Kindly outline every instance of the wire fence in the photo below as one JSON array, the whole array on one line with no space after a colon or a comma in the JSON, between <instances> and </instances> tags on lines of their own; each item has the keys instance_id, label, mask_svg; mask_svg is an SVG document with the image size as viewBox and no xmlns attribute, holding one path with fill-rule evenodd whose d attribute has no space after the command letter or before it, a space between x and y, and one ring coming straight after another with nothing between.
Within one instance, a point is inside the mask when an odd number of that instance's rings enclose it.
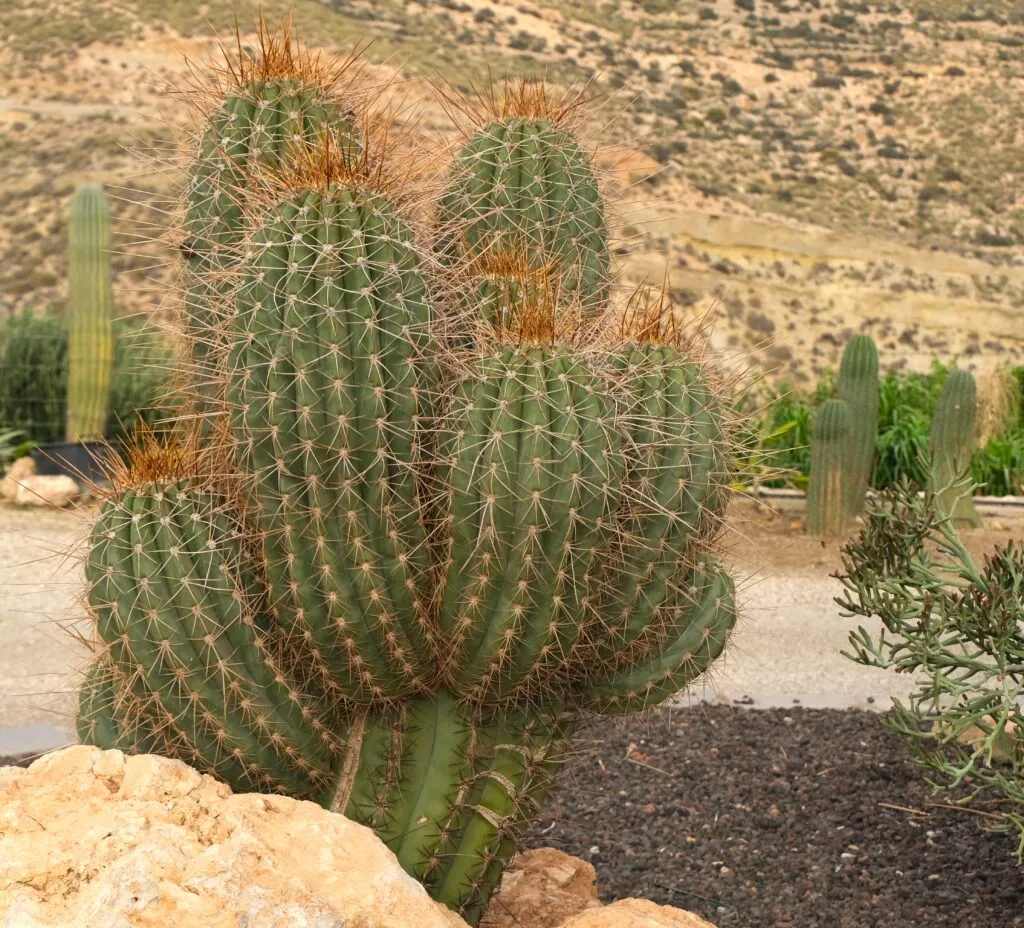
<instances>
[{"instance_id":1,"label":"wire fence","mask_svg":"<svg viewBox=\"0 0 1024 928\"><path fill-rule=\"evenodd\" d=\"M43 444L61 440L65 436L68 370L68 328L65 316L25 310L0 321L0 432L15 430L21 433L20 440ZM115 321L115 349L110 411L105 437L111 440L124 438L142 423L155 427L166 414L164 408L175 349L173 344L165 334L137 320L121 319Z\"/></svg>"}]
</instances>

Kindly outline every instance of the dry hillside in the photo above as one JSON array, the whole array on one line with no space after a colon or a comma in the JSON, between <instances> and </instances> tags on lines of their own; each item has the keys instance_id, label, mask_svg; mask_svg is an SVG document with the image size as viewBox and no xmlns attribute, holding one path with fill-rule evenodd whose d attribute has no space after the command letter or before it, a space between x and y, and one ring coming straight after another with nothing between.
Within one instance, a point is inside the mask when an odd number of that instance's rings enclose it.
<instances>
[{"instance_id":1,"label":"dry hillside","mask_svg":"<svg viewBox=\"0 0 1024 928\"><path fill-rule=\"evenodd\" d=\"M617 250L628 279L668 277L679 302L698 310L716 301L720 344L749 352L763 367L810 382L853 331L867 331L878 339L885 363L925 367L933 354L983 369L1023 358L1024 324L1024 6L1014 0L705 0L643 0L637 2L446 0L297 0L295 22L313 44L342 52L371 39L370 59L404 77L412 98L428 98L426 79L439 78L461 86L490 74L545 72L554 82L594 82L593 139L601 144L618 230ZM123 311L169 310L172 248L164 235L177 173L173 165L175 129L185 114L159 88L183 69L183 55L202 60L215 52L214 35L252 21L255 3L197 5L179 0L0 0L0 313L25 305L61 307L65 294L65 205L74 183L102 181L118 196L118 294ZM450 129L441 112L428 104L419 117L419 132L438 137ZM262 6L271 17L286 12L285 2L270 0Z\"/></svg>"}]
</instances>

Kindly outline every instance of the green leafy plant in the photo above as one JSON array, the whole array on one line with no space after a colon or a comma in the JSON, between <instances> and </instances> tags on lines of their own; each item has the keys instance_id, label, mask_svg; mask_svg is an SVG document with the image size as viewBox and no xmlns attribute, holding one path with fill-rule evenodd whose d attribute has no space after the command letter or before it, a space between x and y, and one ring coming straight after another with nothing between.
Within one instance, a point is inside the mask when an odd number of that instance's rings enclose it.
<instances>
[{"instance_id":1,"label":"green leafy plant","mask_svg":"<svg viewBox=\"0 0 1024 928\"><path fill-rule=\"evenodd\" d=\"M810 423L812 414L808 401L785 382L776 389L762 382L748 388L734 403L734 417L738 424L735 437L736 452L737 488L751 490L760 486L773 487L793 486L805 489L810 462Z\"/></svg>"},{"instance_id":2,"label":"green leafy plant","mask_svg":"<svg viewBox=\"0 0 1024 928\"><path fill-rule=\"evenodd\" d=\"M910 481L902 481L869 504L864 530L843 549L843 569L838 575L845 592L836 601L848 615L880 620L883 628L875 634L862 626L850 634L849 658L861 664L916 675L919 684L905 703L897 699L883 723L907 739L935 789L966 788L963 804L994 795L1000 804L987 804L985 823L1019 834L1018 861L1024 857L1024 740L1021 727L1024 696L1024 547L1012 542L988 555L980 566L970 557L933 490L920 491Z\"/></svg>"},{"instance_id":3,"label":"green leafy plant","mask_svg":"<svg viewBox=\"0 0 1024 928\"><path fill-rule=\"evenodd\" d=\"M8 317L0 326L0 424L24 432L26 436L42 444L62 440L65 431L67 384L67 327L64 318L26 310Z\"/></svg>"},{"instance_id":4,"label":"green leafy plant","mask_svg":"<svg viewBox=\"0 0 1024 928\"><path fill-rule=\"evenodd\" d=\"M992 436L984 446L974 452L971 462L971 471L973 480L981 493L994 496L1024 495L1024 430L1014 427L1003 434Z\"/></svg>"},{"instance_id":5,"label":"green leafy plant","mask_svg":"<svg viewBox=\"0 0 1024 928\"><path fill-rule=\"evenodd\" d=\"M425 243L408 213L412 182L375 130L351 147L348 120L292 147L288 162L235 164L246 191L260 191L248 204L234 292L189 314L186 328L204 349L190 352L191 393L204 399L169 441L144 434L115 474L92 531L86 565L87 599L96 623L96 658L81 691L78 729L82 742L181 758L240 790L275 791L321 803L373 828L434 897L478 923L518 839L551 785L580 712L629 713L658 704L698 677L723 650L736 618L734 586L715 553L734 470L729 408L693 339L679 330L665 301L647 301L621 321L607 307L600 261L608 251L602 203L590 185L580 194L581 146L570 131L564 107L541 84L496 88L485 125L469 131L496 164L545 151L543 181L498 185L453 166L444 202L472 205L481 182L504 241L531 240L528 265L516 264L497 313L477 254L448 252L451 242L478 242L479 216L452 209ZM230 67L229 97L250 98L269 69L301 100L304 81L323 78L314 58L291 53L291 37L262 31L258 61ZM240 149L276 144L277 121L244 126ZM190 235L217 239L224 215L212 209L190 225ZM190 174L199 178L223 152L198 146ZM588 229L581 252L559 234L566 229ZM534 238L538 216L555 217L547 234ZM367 106L360 125L387 124Z\"/></svg>"},{"instance_id":6,"label":"green leafy plant","mask_svg":"<svg viewBox=\"0 0 1024 928\"><path fill-rule=\"evenodd\" d=\"M19 441L23 436L22 432L15 430L0 431L0 471L6 468L18 456L19 445Z\"/></svg>"},{"instance_id":7,"label":"green leafy plant","mask_svg":"<svg viewBox=\"0 0 1024 928\"><path fill-rule=\"evenodd\" d=\"M927 464L931 423L948 368L936 360L928 373L890 371L880 382L877 450L871 484L874 489L884 489L895 485L903 479L909 479L922 484L928 480Z\"/></svg>"}]
</instances>

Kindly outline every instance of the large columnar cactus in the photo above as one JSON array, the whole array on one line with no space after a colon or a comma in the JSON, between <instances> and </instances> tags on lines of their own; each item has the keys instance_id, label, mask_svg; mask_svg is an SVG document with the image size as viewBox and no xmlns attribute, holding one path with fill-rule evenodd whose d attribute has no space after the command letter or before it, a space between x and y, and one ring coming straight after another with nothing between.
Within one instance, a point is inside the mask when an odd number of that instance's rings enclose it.
<instances>
[{"instance_id":1,"label":"large columnar cactus","mask_svg":"<svg viewBox=\"0 0 1024 928\"><path fill-rule=\"evenodd\" d=\"M388 197L354 183L296 192L269 212L255 233L232 332L228 397L242 466L255 476L259 526L266 533L265 558L273 614L283 626L314 641L326 673L344 698L362 702L406 696L426 689L432 668L424 580L429 564L417 476L421 419L427 419L437 384L429 344L430 309L419 256L409 227Z\"/></svg>"},{"instance_id":2,"label":"large columnar cactus","mask_svg":"<svg viewBox=\"0 0 1024 928\"><path fill-rule=\"evenodd\" d=\"M109 412L114 352L112 285L110 259L111 240L107 200L99 186L88 185L78 187L72 197L70 208L69 235L70 248L69 291L68 389L66 434L69 441L88 441L102 438Z\"/></svg>"},{"instance_id":3,"label":"large columnar cactus","mask_svg":"<svg viewBox=\"0 0 1024 928\"><path fill-rule=\"evenodd\" d=\"M736 618L733 583L714 557L731 470L728 427L715 381L669 325L595 325L578 277L573 297L563 296L564 273L549 263L530 270L531 286L504 292L501 314L465 314L465 297L438 286L438 241L422 242L403 190L366 142L358 153L328 132L313 147L305 140L272 172L257 164L252 184L263 192L248 203L233 310L212 350L224 375L222 443L195 438L163 450L146 446L118 473L92 533L87 572L98 656L81 692L79 731L84 742L176 756L240 789L270 789L313 800L372 827L431 894L476 924L520 836L550 787L580 711L630 712L656 705L696 678L721 652ZM564 218L607 241L590 199L562 203ZM505 135L494 155L502 164L520 156L522 134ZM491 204L514 225L518 206Z\"/></svg>"},{"instance_id":4,"label":"large columnar cactus","mask_svg":"<svg viewBox=\"0 0 1024 928\"><path fill-rule=\"evenodd\" d=\"M848 457L849 469L850 515L860 514L864 507L865 495L870 483L874 460L878 421L879 395L879 365L877 348L870 336L859 334L850 338L842 357L838 379L838 397L847 404L850 414L848 435L849 447Z\"/></svg>"},{"instance_id":5,"label":"large columnar cactus","mask_svg":"<svg viewBox=\"0 0 1024 928\"><path fill-rule=\"evenodd\" d=\"M439 250L444 262L467 271L477 282L476 297L481 315L494 317L493 302L502 303L502 295L536 270L549 269L560 300L575 301L585 314L599 309L609 293L609 247L603 196L590 159L571 130L571 117L580 102L575 98L561 99L541 82L522 81L505 88L472 113L476 124L457 156L438 206Z\"/></svg>"},{"instance_id":6,"label":"large columnar cactus","mask_svg":"<svg viewBox=\"0 0 1024 928\"><path fill-rule=\"evenodd\" d=\"M948 374L941 391L932 425L930 440L931 465L929 475L930 485L944 514L950 517L958 524L979 527L981 522L971 495L972 486L970 469L971 457L976 442L975 425L977 410L977 393L974 377L967 371L956 369Z\"/></svg>"},{"instance_id":7,"label":"large columnar cactus","mask_svg":"<svg viewBox=\"0 0 1024 928\"><path fill-rule=\"evenodd\" d=\"M851 519L849 486L851 469L849 465L849 438L851 426L850 408L844 400L832 399L822 404L815 416L811 445L811 465L807 496L807 530L813 534L842 534Z\"/></svg>"}]
</instances>

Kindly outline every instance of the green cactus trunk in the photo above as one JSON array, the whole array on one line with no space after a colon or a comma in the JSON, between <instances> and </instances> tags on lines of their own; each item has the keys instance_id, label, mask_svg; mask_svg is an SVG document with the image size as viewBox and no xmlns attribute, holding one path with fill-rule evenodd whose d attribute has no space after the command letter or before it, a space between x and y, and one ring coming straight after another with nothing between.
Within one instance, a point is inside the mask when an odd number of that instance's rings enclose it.
<instances>
[{"instance_id":1,"label":"green cactus trunk","mask_svg":"<svg viewBox=\"0 0 1024 928\"><path fill-rule=\"evenodd\" d=\"M478 922L506 864L517 849L519 839L545 797L564 756L564 748L573 728L569 717L555 710L504 711L487 714L465 710L449 692L442 690L430 699L415 699L385 715L369 715L349 727L349 749L358 759L331 799L330 807L344 811L347 817L372 827L393 852L405 870L425 885L433 898L456 911L472 925Z\"/></svg>"},{"instance_id":2,"label":"green cactus trunk","mask_svg":"<svg viewBox=\"0 0 1024 928\"><path fill-rule=\"evenodd\" d=\"M363 703L426 692L436 663L429 634L423 585L429 565L417 472L436 377L429 353L430 308L411 231L386 199L372 193L338 187L327 197L314 192L278 205L253 237L254 261L241 288L234 325L228 394L240 462L253 477L273 614L285 628L312 640L325 678L333 681L338 697Z\"/></svg>"},{"instance_id":3,"label":"green cactus trunk","mask_svg":"<svg viewBox=\"0 0 1024 928\"><path fill-rule=\"evenodd\" d=\"M222 411L221 383L225 333L223 327L233 312L238 270L242 261L247 230L246 205L251 196L253 172L283 170L304 150L313 148L329 133L338 145L359 148L353 118L322 90L291 79L257 82L227 98L215 109L198 143L198 153L188 177L185 200L183 281L185 289L184 321L191 352L191 391L197 414L216 415Z\"/></svg>"},{"instance_id":4,"label":"green cactus trunk","mask_svg":"<svg viewBox=\"0 0 1024 928\"><path fill-rule=\"evenodd\" d=\"M70 248L67 425L67 441L91 441L103 438L109 411L114 359L113 308L110 256L111 243L108 204L99 186L83 186L76 189L71 201L69 231Z\"/></svg>"},{"instance_id":5,"label":"green cactus trunk","mask_svg":"<svg viewBox=\"0 0 1024 928\"><path fill-rule=\"evenodd\" d=\"M607 545L610 518L617 505L622 463L610 407L602 400L596 377L570 353L538 347L520 351L513 348L483 360L456 393L451 421L442 434L442 459L451 462L444 476L449 492L446 533L449 543L440 598L440 629L444 636L448 686L461 697L482 702L503 701L527 694L533 684L570 655L591 613L582 579L590 572L596 551Z\"/></svg>"},{"instance_id":6,"label":"green cactus trunk","mask_svg":"<svg viewBox=\"0 0 1024 928\"><path fill-rule=\"evenodd\" d=\"M545 119L508 118L482 126L460 151L438 210L441 256L451 264L484 264L503 255L517 255L535 270L554 264L560 295L592 311L602 307L609 290L609 248L602 196L590 160L571 133ZM484 281L482 291L473 297L487 309L486 292L493 286Z\"/></svg>"},{"instance_id":7,"label":"green cactus trunk","mask_svg":"<svg viewBox=\"0 0 1024 928\"><path fill-rule=\"evenodd\" d=\"M940 393L930 435L930 450L932 458L930 472L930 484L944 513L953 519L954 523L971 527L981 527L981 521L972 499L971 458L976 443L975 426L977 403L975 380L969 372L957 369L948 374Z\"/></svg>"},{"instance_id":8,"label":"green cactus trunk","mask_svg":"<svg viewBox=\"0 0 1024 928\"><path fill-rule=\"evenodd\" d=\"M824 402L817 412L813 427L811 465L807 496L807 531L816 535L832 535L844 533L851 519L850 506L851 495L849 488L851 470L849 456L850 412L848 405L843 400L834 399Z\"/></svg>"},{"instance_id":9,"label":"green cactus trunk","mask_svg":"<svg viewBox=\"0 0 1024 928\"><path fill-rule=\"evenodd\" d=\"M863 511L866 492L869 487L873 468L878 427L879 392L879 364L877 348L868 335L854 335L848 343L841 361L838 380L838 398L847 403L850 415L848 436L849 444L848 459L850 463L849 489L850 493L850 515L857 515Z\"/></svg>"}]
</instances>

